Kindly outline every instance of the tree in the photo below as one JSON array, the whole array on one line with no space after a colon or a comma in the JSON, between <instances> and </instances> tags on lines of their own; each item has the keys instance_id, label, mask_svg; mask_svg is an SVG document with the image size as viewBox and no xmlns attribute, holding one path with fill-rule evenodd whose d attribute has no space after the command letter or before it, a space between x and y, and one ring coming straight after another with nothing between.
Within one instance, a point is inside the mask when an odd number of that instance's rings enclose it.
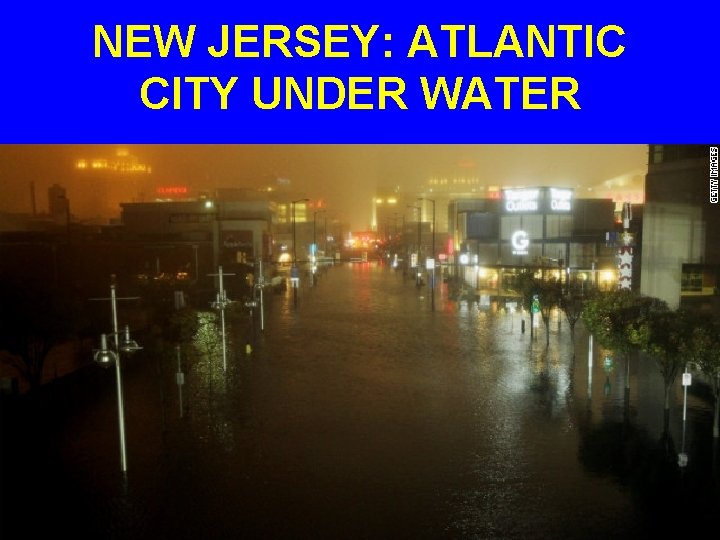
<instances>
[{"instance_id":1,"label":"tree","mask_svg":"<svg viewBox=\"0 0 720 540\"><path fill-rule=\"evenodd\" d=\"M684 365L683 356L683 350L680 345L686 333L692 330L688 328L690 320L684 311L647 311L629 330L630 341L637 345L641 350L654 358L662 376L664 384L664 428L667 433L669 425L670 391L673 383L680 369Z\"/></svg>"},{"instance_id":2,"label":"tree","mask_svg":"<svg viewBox=\"0 0 720 540\"><path fill-rule=\"evenodd\" d=\"M532 272L526 271L519 274L516 278L514 286L521 295L525 306L530 309L530 317L531 337L534 333L533 326L535 311L533 306L537 306L545 326L546 330L546 346L549 346L549 320L552 309L560 305L560 300L562 296L562 290L560 282L555 279L544 280L535 278Z\"/></svg>"},{"instance_id":3,"label":"tree","mask_svg":"<svg viewBox=\"0 0 720 540\"><path fill-rule=\"evenodd\" d=\"M563 311L570 327L571 334L574 338L574 329L577 322L581 317L587 297L579 290L574 288L562 295L560 299L560 307Z\"/></svg>"},{"instance_id":4,"label":"tree","mask_svg":"<svg viewBox=\"0 0 720 540\"><path fill-rule=\"evenodd\" d=\"M63 291L55 291L45 285L10 284L4 282L0 290L0 349L10 354L3 355L4 361L11 366L28 382L31 392L42 384L43 371L47 356L52 348L78 332L84 325L81 304Z\"/></svg>"},{"instance_id":5,"label":"tree","mask_svg":"<svg viewBox=\"0 0 720 540\"><path fill-rule=\"evenodd\" d=\"M582 317L588 329L603 347L610 349L623 358L625 363L625 391L626 407L629 406L630 374L630 357L642 349L636 334L639 326L651 313L666 312L668 308L666 303L656 298L643 296L629 290L618 290L605 293L597 293L586 302L582 312Z\"/></svg>"},{"instance_id":6,"label":"tree","mask_svg":"<svg viewBox=\"0 0 720 540\"><path fill-rule=\"evenodd\" d=\"M720 321L707 314L698 314L688 313L684 315L688 319L687 332L682 338L679 345L680 350L690 362L694 364L708 380L714 397L713 436L714 440L720 438Z\"/></svg>"}]
</instances>

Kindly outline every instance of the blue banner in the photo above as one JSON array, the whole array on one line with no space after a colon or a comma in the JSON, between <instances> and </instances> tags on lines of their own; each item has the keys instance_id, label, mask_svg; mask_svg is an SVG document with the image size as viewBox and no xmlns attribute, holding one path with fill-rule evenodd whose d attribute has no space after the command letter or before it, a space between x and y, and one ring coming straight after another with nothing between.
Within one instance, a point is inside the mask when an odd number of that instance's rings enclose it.
<instances>
[{"instance_id":1,"label":"blue banner","mask_svg":"<svg viewBox=\"0 0 720 540\"><path fill-rule=\"evenodd\" d=\"M0 143L651 143L707 143L718 140L717 101L718 16L715 2L690 0L669 9L662 4L640 5L630 2L462 2L423 4L367 1L362 3L218 2L183 5L177 2L140 2L6 6L0 48L3 72Z\"/></svg>"}]
</instances>

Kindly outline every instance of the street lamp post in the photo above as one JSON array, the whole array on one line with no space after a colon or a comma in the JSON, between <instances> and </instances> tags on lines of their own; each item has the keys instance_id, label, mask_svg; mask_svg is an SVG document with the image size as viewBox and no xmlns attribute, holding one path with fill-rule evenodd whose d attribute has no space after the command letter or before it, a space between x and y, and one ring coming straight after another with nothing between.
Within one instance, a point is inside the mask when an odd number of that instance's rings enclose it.
<instances>
[{"instance_id":1,"label":"street lamp post","mask_svg":"<svg viewBox=\"0 0 720 540\"><path fill-rule=\"evenodd\" d=\"M687 412L687 396L688 388L691 384L692 377L688 370L688 364L686 361L684 373L682 375L683 397L683 416L681 452L678 455L678 465L682 468L686 467L688 462L688 457L685 451L686 428Z\"/></svg>"},{"instance_id":2,"label":"street lamp post","mask_svg":"<svg viewBox=\"0 0 720 540\"><path fill-rule=\"evenodd\" d=\"M194 277L194 281L196 284L199 280L199 268L198 251L199 245L193 243L192 247L194 251L195 273Z\"/></svg>"},{"instance_id":3,"label":"street lamp post","mask_svg":"<svg viewBox=\"0 0 720 540\"><path fill-rule=\"evenodd\" d=\"M421 207L417 206L408 205L408 208L412 208L418 211L417 226L417 248L416 271L416 286L420 288L420 254L421 232Z\"/></svg>"},{"instance_id":4,"label":"street lamp post","mask_svg":"<svg viewBox=\"0 0 720 540\"><path fill-rule=\"evenodd\" d=\"M293 290L294 306L297 307L297 290L299 283L299 270L297 264L296 237L296 228L295 207L297 203L310 201L307 197L302 199L296 200L291 202L291 211L293 243L293 264L291 268L291 283Z\"/></svg>"},{"instance_id":5,"label":"street lamp post","mask_svg":"<svg viewBox=\"0 0 720 540\"><path fill-rule=\"evenodd\" d=\"M325 212L325 210L317 210L313 212L313 256L312 265L313 285L315 285L316 270L317 264L317 252L316 229L316 218L317 214Z\"/></svg>"},{"instance_id":6,"label":"street lamp post","mask_svg":"<svg viewBox=\"0 0 720 540\"><path fill-rule=\"evenodd\" d=\"M223 276L232 276L236 274L223 273L223 269L220 265L217 274L210 274L210 276L219 276L219 285L215 301L211 303L213 308L220 310L221 316L222 347L223 359L223 371L227 372L227 350L226 341L225 318L225 309L231 302L227 297L227 293L224 287Z\"/></svg>"},{"instance_id":7,"label":"street lamp post","mask_svg":"<svg viewBox=\"0 0 720 540\"><path fill-rule=\"evenodd\" d=\"M101 298L92 300L111 300L111 313L114 342L114 350L108 347L107 334L100 334L100 349L96 349L93 355L94 361L103 366L108 367L115 364L118 411L118 416L121 468L123 474L127 473L127 462L124 409L121 369L120 352L130 353L142 349L130 336L129 328L126 324L121 342L118 328L117 307L117 300L134 300L140 297L133 297L117 298L115 283L111 283L111 293L110 298Z\"/></svg>"},{"instance_id":8,"label":"street lamp post","mask_svg":"<svg viewBox=\"0 0 720 540\"><path fill-rule=\"evenodd\" d=\"M326 214L322 217L324 217L324 253L326 258L328 256L327 243L327 237L328 239L327 230L327 214Z\"/></svg>"},{"instance_id":9,"label":"street lamp post","mask_svg":"<svg viewBox=\"0 0 720 540\"><path fill-rule=\"evenodd\" d=\"M420 198L419 200L426 200L432 203L432 242L431 240L432 249L431 253L433 264L431 278L431 307L434 312L435 306L434 294L435 286L435 225L436 227L435 218L435 200L427 199Z\"/></svg>"}]
</instances>

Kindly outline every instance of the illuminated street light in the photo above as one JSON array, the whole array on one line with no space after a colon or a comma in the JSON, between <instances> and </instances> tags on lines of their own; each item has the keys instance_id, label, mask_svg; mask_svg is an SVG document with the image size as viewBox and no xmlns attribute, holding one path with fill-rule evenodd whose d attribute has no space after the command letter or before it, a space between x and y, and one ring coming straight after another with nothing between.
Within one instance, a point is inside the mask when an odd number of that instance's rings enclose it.
<instances>
[{"instance_id":1,"label":"illuminated street light","mask_svg":"<svg viewBox=\"0 0 720 540\"><path fill-rule=\"evenodd\" d=\"M121 341L118 329L117 308L117 300L131 300L138 299L138 297L117 298L115 284L111 282L111 294L110 298L91 299L95 300L111 300L112 335L114 339L114 350L108 347L107 334L100 334L100 349L94 350L93 360L103 367L111 367L114 363L116 372L116 382L118 405L118 416L121 460L121 469L124 475L127 471L127 462L123 396L121 370L121 352L130 353L143 349L130 336L129 326L125 326Z\"/></svg>"}]
</instances>

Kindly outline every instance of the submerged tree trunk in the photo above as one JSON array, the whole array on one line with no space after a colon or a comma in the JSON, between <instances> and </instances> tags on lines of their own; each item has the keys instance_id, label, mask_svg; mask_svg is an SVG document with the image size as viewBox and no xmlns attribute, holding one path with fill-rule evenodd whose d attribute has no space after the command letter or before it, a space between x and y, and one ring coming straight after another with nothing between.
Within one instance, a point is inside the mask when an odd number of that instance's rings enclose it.
<instances>
[{"instance_id":1,"label":"submerged tree trunk","mask_svg":"<svg viewBox=\"0 0 720 540\"><path fill-rule=\"evenodd\" d=\"M670 403L670 396L671 384L666 381L665 384L664 414L664 422L663 429L665 433L669 433L669 426L670 406L669 401Z\"/></svg>"}]
</instances>

